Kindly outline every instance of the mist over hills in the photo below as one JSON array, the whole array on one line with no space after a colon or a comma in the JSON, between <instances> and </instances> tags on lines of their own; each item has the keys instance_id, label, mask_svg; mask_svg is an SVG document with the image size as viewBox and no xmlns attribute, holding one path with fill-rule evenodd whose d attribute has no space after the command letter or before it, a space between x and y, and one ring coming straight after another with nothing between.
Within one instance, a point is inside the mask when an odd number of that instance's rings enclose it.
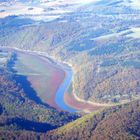
<instances>
[{"instance_id":1,"label":"mist over hills","mask_svg":"<svg viewBox=\"0 0 140 140\"><path fill-rule=\"evenodd\" d=\"M71 0L73 1L59 0L50 0L52 1L46 0L29 0L31 1L23 0L13 0L9 1L0 1L1 5L0 4L1 12L1 17L5 17L9 15L13 15L24 16L29 17L36 20L42 20L46 21L55 19L60 17L67 13L73 12L76 8L81 6L81 5L89 3L89 2L93 0L81 1L77 1Z\"/></svg>"}]
</instances>

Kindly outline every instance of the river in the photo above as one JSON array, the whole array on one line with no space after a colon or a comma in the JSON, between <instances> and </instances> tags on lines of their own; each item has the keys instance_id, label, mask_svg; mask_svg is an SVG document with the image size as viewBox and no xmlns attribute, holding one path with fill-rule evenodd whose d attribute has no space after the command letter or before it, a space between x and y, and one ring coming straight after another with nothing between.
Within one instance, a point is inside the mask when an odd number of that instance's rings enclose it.
<instances>
[{"instance_id":1,"label":"river","mask_svg":"<svg viewBox=\"0 0 140 140\"><path fill-rule=\"evenodd\" d=\"M77 110L71 107L66 104L64 98L65 94L67 91L71 83L73 73L71 67L65 64L58 62L55 60L54 60L48 56L44 55L40 52L41 53L34 51L36 52L28 50L23 50L16 48L12 49L14 48L6 48L6 50L11 51L13 51L14 50L17 54L18 52L23 53L29 55L29 54L35 56L37 58L41 58L39 57L45 58L41 61L44 61L44 59L48 59L46 60L50 62L49 63L53 64L53 65L58 67L65 72L65 77L63 81L60 85L56 93L55 94L55 102L60 109L65 111L73 113L77 111ZM27 84L24 82L24 86L26 86L25 84ZM31 93L27 93L30 95L31 95ZM28 85L30 83L28 82L27 82ZM22 80L21 83L23 83ZM19 80L18 82L20 82ZM30 89L29 91L31 91ZM33 92L32 94L34 94ZM36 94L38 94L37 92Z\"/></svg>"},{"instance_id":2,"label":"river","mask_svg":"<svg viewBox=\"0 0 140 140\"><path fill-rule=\"evenodd\" d=\"M63 65L63 68L66 74L64 81L60 86L56 94L56 96L55 101L58 106L64 110L68 111L69 112L76 112L76 110L75 109L70 107L71 106L66 105L64 100L64 96L67 91L68 87L69 88L72 78L72 73L73 75L71 68L70 67L65 65L64 67Z\"/></svg>"}]
</instances>

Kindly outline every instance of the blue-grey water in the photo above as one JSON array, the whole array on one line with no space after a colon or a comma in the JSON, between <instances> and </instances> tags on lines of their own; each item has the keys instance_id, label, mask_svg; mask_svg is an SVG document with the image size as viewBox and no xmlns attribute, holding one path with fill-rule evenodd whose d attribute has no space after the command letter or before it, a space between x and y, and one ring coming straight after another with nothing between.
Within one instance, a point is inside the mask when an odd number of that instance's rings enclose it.
<instances>
[{"instance_id":1,"label":"blue-grey water","mask_svg":"<svg viewBox=\"0 0 140 140\"><path fill-rule=\"evenodd\" d=\"M78 111L73 108L67 105L64 101L64 96L66 92L70 85L72 78L72 74L73 76L72 70L69 68L65 68L66 74L64 81L60 86L56 94L55 101L58 106L62 109L64 110L73 113L71 112L75 112Z\"/></svg>"}]
</instances>

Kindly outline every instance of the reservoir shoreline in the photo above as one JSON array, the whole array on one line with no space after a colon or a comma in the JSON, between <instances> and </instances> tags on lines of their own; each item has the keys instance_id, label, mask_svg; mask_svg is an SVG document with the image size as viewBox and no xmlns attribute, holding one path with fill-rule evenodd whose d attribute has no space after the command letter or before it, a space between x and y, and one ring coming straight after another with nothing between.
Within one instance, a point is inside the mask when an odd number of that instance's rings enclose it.
<instances>
[{"instance_id":1,"label":"reservoir shoreline","mask_svg":"<svg viewBox=\"0 0 140 140\"><path fill-rule=\"evenodd\" d=\"M80 98L75 94L77 93L73 93L73 90L71 91L68 90L71 84L73 89L73 82L74 82L72 77L73 75L73 73L71 65L66 63L66 62L61 61L57 61L56 58L51 57L53 56L49 56L44 52L34 51L28 50L24 50L17 48L12 48L4 47L0 49L17 51L23 53L35 56L37 57L46 63L46 62L49 63L55 67L62 70L64 73L64 78L57 89L54 93L51 99L47 101L50 105L60 111L62 110L65 111L73 113L76 112L82 112L89 113L97 110L102 109L106 107L111 107L116 105L114 104L107 104L95 102L87 101Z\"/></svg>"},{"instance_id":2,"label":"reservoir shoreline","mask_svg":"<svg viewBox=\"0 0 140 140\"><path fill-rule=\"evenodd\" d=\"M61 110L73 113L78 111L76 109L70 106L65 103L65 97L64 99L65 94L67 91L72 80L72 69L67 64L63 64L59 62L54 60L48 56L43 53L26 50L22 50L17 48L1 48L1 49L9 51L13 51L17 53L22 53L26 55L31 55L37 57L37 58L42 60L43 61L45 62L43 63L48 63L51 65L49 66L55 67L55 68L63 71L64 72L64 76L62 81L59 85L56 91L52 96L51 100L48 101L51 106L56 108L57 110L61 111ZM38 93L36 93L38 97Z\"/></svg>"}]
</instances>

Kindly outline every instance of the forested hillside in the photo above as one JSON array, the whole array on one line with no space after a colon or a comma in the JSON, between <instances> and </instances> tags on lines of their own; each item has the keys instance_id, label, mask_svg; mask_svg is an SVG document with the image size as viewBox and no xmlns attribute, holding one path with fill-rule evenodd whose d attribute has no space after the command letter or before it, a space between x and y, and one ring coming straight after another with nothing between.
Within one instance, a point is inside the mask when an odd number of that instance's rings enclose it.
<instances>
[{"instance_id":1,"label":"forested hillside","mask_svg":"<svg viewBox=\"0 0 140 140\"><path fill-rule=\"evenodd\" d=\"M83 117L58 129L55 130L48 133L48 135L47 139L62 140L66 140L64 139L71 140L76 140L74 139L83 140L112 140L122 140L139 139L140 137L140 101L136 101L126 105L122 106L115 107L101 111L90 114Z\"/></svg>"}]
</instances>

